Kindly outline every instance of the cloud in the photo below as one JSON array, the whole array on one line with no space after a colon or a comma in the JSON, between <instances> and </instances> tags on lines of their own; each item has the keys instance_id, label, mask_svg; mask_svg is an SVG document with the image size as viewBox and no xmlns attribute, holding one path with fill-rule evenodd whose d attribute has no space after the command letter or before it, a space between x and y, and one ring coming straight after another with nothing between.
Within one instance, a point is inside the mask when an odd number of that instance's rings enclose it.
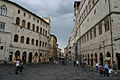
<instances>
[{"instance_id":1,"label":"cloud","mask_svg":"<svg viewBox=\"0 0 120 80\"><path fill-rule=\"evenodd\" d=\"M59 45L62 49L65 48L66 45L67 47L66 43L67 45L67 41L70 35L71 30L73 26L73 4L74 0L11 0L15 2L16 2L16 3L21 5L25 8L29 10L42 17L50 17L52 21L51 26L51 33L55 35L57 36Z\"/></svg>"}]
</instances>

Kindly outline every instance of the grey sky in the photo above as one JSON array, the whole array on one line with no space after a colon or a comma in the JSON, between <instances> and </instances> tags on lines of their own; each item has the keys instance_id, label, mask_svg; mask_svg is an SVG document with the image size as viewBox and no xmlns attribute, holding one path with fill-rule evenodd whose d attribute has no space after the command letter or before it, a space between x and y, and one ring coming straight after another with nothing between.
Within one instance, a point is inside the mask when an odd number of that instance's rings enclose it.
<instances>
[{"instance_id":1,"label":"grey sky","mask_svg":"<svg viewBox=\"0 0 120 80\"><path fill-rule=\"evenodd\" d=\"M73 25L73 6L74 0L12 0L10 1L16 2L16 3L21 5L25 8L33 12L42 17L50 17L52 22L51 25L51 33L55 35L57 37L58 41L59 47L63 49L67 46L67 42L71 32Z\"/></svg>"}]
</instances>

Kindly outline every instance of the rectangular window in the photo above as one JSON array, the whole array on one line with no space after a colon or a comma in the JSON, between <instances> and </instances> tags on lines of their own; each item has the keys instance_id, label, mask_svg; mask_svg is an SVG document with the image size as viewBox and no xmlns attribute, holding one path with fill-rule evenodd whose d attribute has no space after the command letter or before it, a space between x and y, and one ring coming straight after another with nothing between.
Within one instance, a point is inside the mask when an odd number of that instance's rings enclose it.
<instances>
[{"instance_id":1,"label":"rectangular window","mask_svg":"<svg viewBox=\"0 0 120 80\"><path fill-rule=\"evenodd\" d=\"M0 50L3 50L3 46L0 46Z\"/></svg>"},{"instance_id":2,"label":"rectangular window","mask_svg":"<svg viewBox=\"0 0 120 80\"><path fill-rule=\"evenodd\" d=\"M4 31L5 29L5 22L0 22L0 31Z\"/></svg>"},{"instance_id":3,"label":"rectangular window","mask_svg":"<svg viewBox=\"0 0 120 80\"><path fill-rule=\"evenodd\" d=\"M109 31L109 19L107 17L104 21L105 32Z\"/></svg>"},{"instance_id":4,"label":"rectangular window","mask_svg":"<svg viewBox=\"0 0 120 80\"><path fill-rule=\"evenodd\" d=\"M89 33L87 33L87 41L89 41Z\"/></svg>"},{"instance_id":5,"label":"rectangular window","mask_svg":"<svg viewBox=\"0 0 120 80\"><path fill-rule=\"evenodd\" d=\"M92 39L92 28L90 31L90 39Z\"/></svg>"},{"instance_id":6,"label":"rectangular window","mask_svg":"<svg viewBox=\"0 0 120 80\"><path fill-rule=\"evenodd\" d=\"M99 35L103 34L102 33L102 23L100 22L98 26L99 26Z\"/></svg>"},{"instance_id":7,"label":"rectangular window","mask_svg":"<svg viewBox=\"0 0 120 80\"><path fill-rule=\"evenodd\" d=\"M96 27L93 28L94 37L96 37Z\"/></svg>"}]
</instances>

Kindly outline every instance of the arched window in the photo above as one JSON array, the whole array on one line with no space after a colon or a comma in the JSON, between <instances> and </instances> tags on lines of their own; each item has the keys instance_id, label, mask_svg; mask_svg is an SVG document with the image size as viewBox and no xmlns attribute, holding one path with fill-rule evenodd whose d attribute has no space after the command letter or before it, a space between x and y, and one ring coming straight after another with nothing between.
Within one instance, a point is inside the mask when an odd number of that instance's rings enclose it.
<instances>
[{"instance_id":1,"label":"arched window","mask_svg":"<svg viewBox=\"0 0 120 80\"><path fill-rule=\"evenodd\" d=\"M30 29L30 25L31 25L29 21L27 24L27 28Z\"/></svg>"},{"instance_id":2,"label":"arched window","mask_svg":"<svg viewBox=\"0 0 120 80\"><path fill-rule=\"evenodd\" d=\"M43 28L43 36L45 32L45 31Z\"/></svg>"},{"instance_id":3,"label":"arched window","mask_svg":"<svg viewBox=\"0 0 120 80\"><path fill-rule=\"evenodd\" d=\"M28 38L27 36L26 43L27 44L29 44L30 40L29 36Z\"/></svg>"},{"instance_id":4,"label":"arched window","mask_svg":"<svg viewBox=\"0 0 120 80\"><path fill-rule=\"evenodd\" d=\"M19 42L24 43L24 36L21 36L21 41Z\"/></svg>"},{"instance_id":5,"label":"arched window","mask_svg":"<svg viewBox=\"0 0 120 80\"><path fill-rule=\"evenodd\" d=\"M109 18L105 18L104 22L105 32L110 30L109 25Z\"/></svg>"},{"instance_id":6,"label":"arched window","mask_svg":"<svg viewBox=\"0 0 120 80\"><path fill-rule=\"evenodd\" d=\"M33 43L30 44L34 45L34 39L33 38L31 42Z\"/></svg>"},{"instance_id":7,"label":"arched window","mask_svg":"<svg viewBox=\"0 0 120 80\"><path fill-rule=\"evenodd\" d=\"M45 43L45 47L47 47L47 43Z\"/></svg>"},{"instance_id":8,"label":"arched window","mask_svg":"<svg viewBox=\"0 0 120 80\"><path fill-rule=\"evenodd\" d=\"M38 46L38 40L36 40L36 46Z\"/></svg>"},{"instance_id":9,"label":"arched window","mask_svg":"<svg viewBox=\"0 0 120 80\"><path fill-rule=\"evenodd\" d=\"M42 42L40 40L39 46L41 47Z\"/></svg>"},{"instance_id":10,"label":"arched window","mask_svg":"<svg viewBox=\"0 0 120 80\"><path fill-rule=\"evenodd\" d=\"M22 27L24 27L25 29L26 21L24 20L22 20Z\"/></svg>"},{"instance_id":11,"label":"arched window","mask_svg":"<svg viewBox=\"0 0 120 80\"><path fill-rule=\"evenodd\" d=\"M111 57L111 56L110 52L107 52L106 57Z\"/></svg>"},{"instance_id":12,"label":"arched window","mask_svg":"<svg viewBox=\"0 0 120 80\"><path fill-rule=\"evenodd\" d=\"M32 30L35 31L35 24L32 24Z\"/></svg>"},{"instance_id":13,"label":"arched window","mask_svg":"<svg viewBox=\"0 0 120 80\"><path fill-rule=\"evenodd\" d=\"M42 44L42 47L44 47L44 41Z\"/></svg>"},{"instance_id":14,"label":"arched window","mask_svg":"<svg viewBox=\"0 0 120 80\"><path fill-rule=\"evenodd\" d=\"M98 26L99 28L99 35L103 34L102 33L102 23L100 22Z\"/></svg>"},{"instance_id":15,"label":"arched window","mask_svg":"<svg viewBox=\"0 0 120 80\"><path fill-rule=\"evenodd\" d=\"M0 8L0 14L3 15L7 15L7 7L4 5L3 4Z\"/></svg>"},{"instance_id":16,"label":"arched window","mask_svg":"<svg viewBox=\"0 0 120 80\"><path fill-rule=\"evenodd\" d=\"M46 37L47 35L47 30L45 33Z\"/></svg>"},{"instance_id":17,"label":"arched window","mask_svg":"<svg viewBox=\"0 0 120 80\"><path fill-rule=\"evenodd\" d=\"M40 34L42 34L42 28L40 28Z\"/></svg>"},{"instance_id":18,"label":"arched window","mask_svg":"<svg viewBox=\"0 0 120 80\"><path fill-rule=\"evenodd\" d=\"M39 26L37 26L36 31L37 32L39 32Z\"/></svg>"},{"instance_id":19,"label":"arched window","mask_svg":"<svg viewBox=\"0 0 120 80\"><path fill-rule=\"evenodd\" d=\"M20 18L18 16L16 19L16 24L19 25L20 25Z\"/></svg>"},{"instance_id":20,"label":"arched window","mask_svg":"<svg viewBox=\"0 0 120 80\"><path fill-rule=\"evenodd\" d=\"M18 35L16 33L14 36L14 42L18 42Z\"/></svg>"}]
</instances>

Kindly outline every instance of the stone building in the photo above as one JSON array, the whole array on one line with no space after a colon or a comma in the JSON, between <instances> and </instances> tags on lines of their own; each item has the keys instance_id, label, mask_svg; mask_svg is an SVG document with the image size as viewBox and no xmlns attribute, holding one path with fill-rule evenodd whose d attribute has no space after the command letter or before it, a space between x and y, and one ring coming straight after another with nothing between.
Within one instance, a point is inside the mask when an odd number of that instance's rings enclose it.
<instances>
[{"instance_id":1,"label":"stone building","mask_svg":"<svg viewBox=\"0 0 120 80\"><path fill-rule=\"evenodd\" d=\"M0 0L0 60L15 61L17 59L21 59L25 61L25 62L32 63L32 62L37 63L41 61L42 59L47 58L49 54L49 50L50 32L50 23L43 19L37 15L28 10L21 6L11 1L7 0ZM49 21L48 19L47 21Z\"/></svg>"},{"instance_id":2,"label":"stone building","mask_svg":"<svg viewBox=\"0 0 120 80\"><path fill-rule=\"evenodd\" d=\"M72 34L70 35L74 34L73 39L74 37L74 43L77 44L78 52L77 51L78 59L79 59L83 61L86 61L87 64L93 66L96 64L94 63L99 63L103 65L106 61L109 65L112 65L112 61L114 61L118 64L118 68L120 71L120 4L120 0L83 0L79 1L75 1L74 4L74 10L75 18L74 20L75 22Z\"/></svg>"},{"instance_id":3,"label":"stone building","mask_svg":"<svg viewBox=\"0 0 120 80\"><path fill-rule=\"evenodd\" d=\"M56 36L51 34L50 37L50 56L49 56L51 60L52 58L52 60L57 58L57 51L58 47L57 40Z\"/></svg>"},{"instance_id":4,"label":"stone building","mask_svg":"<svg viewBox=\"0 0 120 80\"><path fill-rule=\"evenodd\" d=\"M57 56L59 59L62 55L62 50L63 49L59 48L57 50Z\"/></svg>"}]
</instances>

